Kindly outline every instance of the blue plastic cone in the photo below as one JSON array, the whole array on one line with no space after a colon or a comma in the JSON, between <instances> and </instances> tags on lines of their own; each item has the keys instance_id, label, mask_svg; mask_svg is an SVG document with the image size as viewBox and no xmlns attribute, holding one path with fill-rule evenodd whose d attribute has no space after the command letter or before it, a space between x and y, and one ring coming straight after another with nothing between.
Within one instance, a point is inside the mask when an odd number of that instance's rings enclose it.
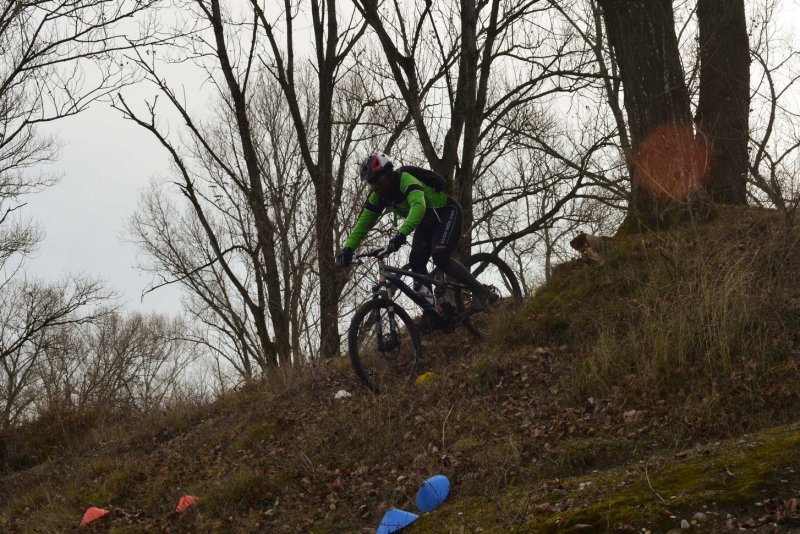
<instances>
[{"instance_id":1,"label":"blue plastic cone","mask_svg":"<svg viewBox=\"0 0 800 534\"><path fill-rule=\"evenodd\" d=\"M418 510L424 513L432 511L443 503L446 499L450 490L450 483L448 478L443 475L435 475L424 482L418 491L416 498L416 503Z\"/></svg>"},{"instance_id":2,"label":"blue plastic cone","mask_svg":"<svg viewBox=\"0 0 800 534\"><path fill-rule=\"evenodd\" d=\"M391 508L385 514L382 519L380 524L376 530L376 534L388 534L396 532L404 528L415 521L419 516L413 513L407 512L399 509Z\"/></svg>"}]
</instances>

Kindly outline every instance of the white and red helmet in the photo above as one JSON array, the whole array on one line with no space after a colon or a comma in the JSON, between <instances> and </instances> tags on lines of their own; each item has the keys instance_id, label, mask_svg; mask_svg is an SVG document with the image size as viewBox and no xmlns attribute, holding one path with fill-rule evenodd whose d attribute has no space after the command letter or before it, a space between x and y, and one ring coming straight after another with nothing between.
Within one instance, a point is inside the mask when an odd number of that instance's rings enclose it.
<instances>
[{"instance_id":1,"label":"white and red helmet","mask_svg":"<svg viewBox=\"0 0 800 534\"><path fill-rule=\"evenodd\" d=\"M376 151L366 158L363 162L360 169L360 177L363 182L370 183L381 174L385 172L391 172L393 169L393 161L387 154Z\"/></svg>"}]
</instances>

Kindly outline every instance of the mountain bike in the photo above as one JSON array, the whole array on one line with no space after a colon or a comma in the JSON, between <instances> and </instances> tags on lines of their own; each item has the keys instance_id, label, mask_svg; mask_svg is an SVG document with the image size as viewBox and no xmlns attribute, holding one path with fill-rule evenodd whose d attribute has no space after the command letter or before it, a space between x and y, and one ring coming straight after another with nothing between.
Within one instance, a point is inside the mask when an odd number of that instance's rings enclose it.
<instances>
[{"instance_id":1,"label":"mountain bike","mask_svg":"<svg viewBox=\"0 0 800 534\"><path fill-rule=\"evenodd\" d=\"M474 336L484 336L485 332L474 319L477 313L471 309L471 291L464 285L435 270L426 276L413 272L407 268L399 268L387 264L386 259L391 253L385 247L356 255L353 263L362 264L366 258L377 259L378 278L371 291L371 297L356 310L348 330L348 347L352 365L357 375L367 387L378 394L399 385L412 381L417 375L422 354L421 332L405 308L395 299L402 293L429 317L434 317L440 329L448 332L463 324ZM514 306L521 304L522 296L519 284L511 268L497 256L489 253L476 253L462 262L493 295L489 302L508 301ZM404 281L404 276L431 287L436 300L433 305ZM484 313L492 308L491 304L479 313Z\"/></svg>"}]
</instances>

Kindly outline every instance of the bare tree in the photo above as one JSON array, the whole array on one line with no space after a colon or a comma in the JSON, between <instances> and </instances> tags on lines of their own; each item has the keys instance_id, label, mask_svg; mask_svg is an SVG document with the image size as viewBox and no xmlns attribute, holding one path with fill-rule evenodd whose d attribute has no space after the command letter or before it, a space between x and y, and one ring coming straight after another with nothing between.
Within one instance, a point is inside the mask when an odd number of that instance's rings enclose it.
<instances>
[{"instance_id":1,"label":"bare tree","mask_svg":"<svg viewBox=\"0 0 800 534\"><path fill-rule=\"evenodd\" d=\"M205 160L213 162L223 175L232 194L245 201L249 226L247 235L253 239L242 252L259 266L255 280L255 295L251 292L247 282L226 255L230 250L221 243L210 214L217 209L207 199L208 192L198 188L186 157L180 154L173 143L157 126L155 104L148 105L147 116L137 115L121 95L115 105L124 115L152 133L169 153L181 177L179 188L192 207L212 256L212 261L223 271L226 284L231 286L243 303L246 318L255 328L262 366L275 366L279 361L290 362L290 346L288 324L280 283L276 253L276 226L268 211L257 150L252 131L249 108L252 69L256 51L255 32L252 39L245 43L230 39L227 29L230 22L218 0L186 2L185 7L203 26L183 41L184 53L198 61L211 60L209 78L219 92L220 102L225 105L226 117L232 120L231 141L235 146L233 153L226 151L230 143L217 144L208 128L190 114L186 103L168 84L167 80L156 72L156 62L138 53L135 59L148 78L169 101L185 122L193 142Z\"/></svg>"},{"instance_id":2,"label":"bare tree","mask_svg":"<svg viewBox=\"0 0 800 534\"><path fill-rule=\"evenodd\" d=\"M293 126L290 110L276 81L267 76L262 76L259 81L259 89L256 93L253 112L253 126L256 133L259 158L265 185L265 194L277 229L278 258L284 295L290 326L291 347L295 363L311 357L317 352L321 325L314 307L319 289L319 281L315 264L316 209L312 184L306 172L297 133ZM313 85L310 74L301 82L301 86L307 85L309 98L304 104L310 115L315 104Z\"/></svg>"},{"instance_id":3,"label":"bare tree","mask_svg":"<svg viewBox=\"0 0 800 534\"><path fill-rule=\"evenodd\" d=\"M535 1L516 3L463 1L456 3L437 4L417 2L405 7L395 4L393 8L373 0L355 0L355 4L376 34L384 52L386 67L375 66L374 72L391 72L400 95L405 103L423 154L431 167L453 181L452 193L465 210L465 235L462 240L463 250L469 249L473 221L473 187L496 159L499 136L489 133L509 123L505 116L512 114L516 108L532 101L542 102L546 97L575 91L594 76L589 70L591 58L586 49L572 47L572 35L554 32L543 36L533 29L532 21L539 20L546 28L552 7Z\"/></svg>"},{"instance_id":4,"label":"bare tree","mask_svg":"<svg viewBox=\"0 0 800 534\"><path fill-rule=\"evenodd\" d=\"M547 0L553 9L557 10L578 40L591 51L599 76L594 87L590 86L582 92L589 93L599 91L603 96L602 100L611 112L618 139L618 148L631 175L632 167L630 136L622 103L621 81L614 55L610 52L604 31L603 12L596 0L573 2L561 2L554 0ZM619 184L611 184L610 191L615 194L620 194ZM598 100L593 105L600 105Z\"/></svg>"},{"instance_id":5,"label":"bare tree","mask_svg":"<svg viewBox=\"0 0 800 534\"><path fill-rule=\"evenodd\" d=\"M62 326L85 324L98 319L107 310L101 305L106 304L111 295L100 282L88 279L75 278L49 285L33 281L13 281L0 288L0 429L6 429L28 415L40 392L36 386L37 379L36 370L45 356L52 331Z\"/></svg>"},{"instance_id":6,"label":"bare tree","mask_svg":"<svg viewBox=\"0 0 800 534\"><path fill-rule=\"evenodd\" d=\"M561 241L570 240L570 231L609 231L620 219L614 213L622 213L627 192L624 177L624 164L620 165L613 126L604 122L602 114L608 109L600 104L587 116L580 135L570 132L569 122L532 103L520 107L501 123L506 130L498 134L503 139L494 164L486 171L474 190L476 213L475 245L482 246L490 245L495 253L505 249L507 261L517 266L518 274L527 290L548 277L555 259L566 256Z\"/></svg>"},{"instance_id":7,"label":"bare tree","mask_svg":"<svg viewBox=\"0 0 800 534\"><path fill-rule=\"evenodd\" d=\"M187 291L186 312L194 319L201 334L193 339L212 349L212 353L232 363L240 379L252 379L279 363L279 357L269 337L265 346L256 323L268 321L264 314L253 316L249 302L258 302L263 286L263 268L253 239L252 218L246 209L236 212L235 206L246 206L241 195L228 188L237 203L222 202L222 196L214 197L213 190L205 183L201 189L200 174L195 189L198 204L184 211L172 202L163 187L155 186L143 196L139 209L130 222L132 238L147 257L139 266L165 279L163 283L180 283ZM231 209L239 218L226 219L219 213ZM202 218L197 215L197 205L203 212ZM224 264L219 260L217 250L221 252ZM244 234L240 225L247 226ZM213 236L213 243L209 237L209 231Z\"/></svg>"},{"instance_id":8,"label":"bare tree","mask_svg":"<svg viewBox=\"0 0 800 534\"><path fill-rule=\"evenodd\" d=\"M279 362L285 364L301 362L316 350L319 327L312 312L317 274L313 268L314 232L311 184L304 172L287 107L274 82L262 77L257 79L250 114L267 210L275 226L275 246L272 252L276 257L277 273L265 270L258 254L253 219L241 189L232 183L226 169L242 169L237 149L235 123L224 109L202 133L204 140L184 149L187 153L182 162L198 193L201 208L230 269L239 279L241 287L256 298L263 289L264 276L278 277L286 310L292 358ZM217 257L196 208L183 212L162 185L155 184L143 195L139 210L131 220L130 228L133 239L146 254L140 265L167 283L177 281L187 289L186 311L195 321L193 340L209 348L211 354L233 368L234 381L254 378L270 366L246 302ZM222 167L214 157L221 157L227 164ZM207 146L215 147L212 154Z\"/></svg>"},{"instance_id":9,"label":"bare tree","mask_svg":"<svg viewBox=\"0 0 800 534\"><path fill-rule=\"evenodd\" d=\"M57 0L6 1L0 9L0 133L0 267L14 252L27 253L40 238L39 232L31 223L9 216L22 206L21 196L38 191L54 183L54 179L38 170L39 165L56 159L59 147L56 139L37 134L36 125L80 113L93 101L134 80L117 59L117 52L145 43L159 42L157 27L147 24L143 16L157 5L158 0L122 0L114 2L98 0L67 1ZM134 19L142 21L142 26L134 27ZM119 27L124 23L128 26L123 34Z\"/></svg>"},{"instance_id":10,"label":"bare tree","mask_svg":"<svg viewBox=\"0 0 800 534\"><path fill-rule=\"evenodd\" d=\"M301 42L297 30L301 12L292 0L285 0L282 11L276 15L258 0L251 0L251 4L269 43L269 53L261 59L266 69L280 84L291 113L303 161L314 188L316 232L316 257L319 279L320 356L331 357L339 355L340 343L338 316L339 301L346 279L334 263L335 250L338 244L334 238L339 204L342 200L344 182L356 144L354 134L365 112L372 104L358 88L358 81L344 89L352 101L347 116L337 116L335 107L344 81L351 76L359 77L359 65L351 57L366 29L366 24L352 13L348 16L335 0L311 0L309 8L312 47L311 62L316 73L315 93L319 103L313 115L304 115L296 81L298 70L296 59Z\"/></svg>"},{"instance_id":11,"label":"bare tree","mask_svg":"<svg viewBox=\"0 0 800 534\"><path fill-rule=\"evenodd\" d=\"M779 3L771 0L762 0L753 4L751 20L752 28L751 56L753 61L752 115L750 137L750 186L748 193L750 200L760 205L773 206L790 213L796 208L800 199L800 183L797 178L800 166L800 121L792 103L800 78L800 50L790 36L780 33L777 20L781 15Z\"/></svg>"},{"instance_id":12,"label":"bare tree","mask_svg":"<svg viewBox=\"0 0 800 534\"><path fill-rule=\"evenodd\" d=\"M167 276L162 283L181 282L191 291L188 309L198 323L198 339L203 336L214 354L234 367L234 374L248 380L272 365L295 363L314 356L320 336L336 327L337 313L330 322L312 304L321 305L334 277L342 277L339 270L328 272L314 266L319 264L319 234L334 235L335 225L326 223L319 210L339 214L345 172L359 116L364 113L362 84L344 72L336 82L349 90L335 94L325 113L335 113L336 120L327 125L329 141L319 145L340 163L327 197L321 196L307 164L308 151L320 143L319 123L308 119L322 114L318 78L312 69L291 71L293 102L287 99L285 87L265 63L271 49L264 51L262 19L255 17L245 41L226 37L228 29L240 24L217 3L191 2L196 20L208 25L180 43L186 59L206 69L208 79L217 92L217 114L210 122L189 113L189 103L169 86L153 58L138 56L138 63L186 124L191 141L187 143L168 138L167 129L158 125L155 102L141 115L121 96L116 105L124 114L155 135L171 155L180 179L179 187L192 208L190 214L182 213L159 193L149 193L131 226L136 240L155 261L147 267ZM309 125L299 136L297 115ZM330 264L333 248L323 264ZM253 209L256 196L260 214Z\"/></svg>"},{"instance_id":13,"label":"bare tree","mask_svg":"<svg viewBox=\"0 0 800 534\"><path fill-rule=\"evenodd\" d=\"M126 316L116 313L110 313L86 324L66 324L51 330L36 372L41 393L36 403L36 413L86 412L90 410L101 411L111 414L147 414L176 402L191 400L183 386L188 380L188 366L197 359L197 346L186 339L186 325L180 320L157 315L146 316L136 313Z\"/></svg>"}]
</instances>

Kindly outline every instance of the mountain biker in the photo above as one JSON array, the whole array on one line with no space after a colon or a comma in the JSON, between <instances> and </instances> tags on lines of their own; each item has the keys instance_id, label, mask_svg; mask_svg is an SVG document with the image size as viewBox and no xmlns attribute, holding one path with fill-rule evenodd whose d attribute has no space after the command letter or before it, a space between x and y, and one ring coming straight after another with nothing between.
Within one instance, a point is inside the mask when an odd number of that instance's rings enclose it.
<instances>
[{"instance_id":1,"label":"mountain biker","mask_svg":"<svg viewBox=\"0 0 800 534\"><path fill-rule=\"evenodd\" d=\"M354 227L336 258L338 264L345 267L352 263L355 250L386 209L405 220L386 246L390 252L397 252L406 241L409 235L414 232L409 259L412 272L428 275L427 266L429 258L443 272L467 286L472 292L470 311L478 311L486 307L491 296L490 291L474 278L464 265L450 257L460 241L462 222L462 210L456 199L436 190L408 172L395 172L392 159L384 153L374 152L363 161L360 168L360 180L370 185L371 191ZM425 310L421 323L430 325L439 316L430 310ZM419 292L424 286L419 282L415 282L414 289Z\"/></svg>"}]
</instances>

